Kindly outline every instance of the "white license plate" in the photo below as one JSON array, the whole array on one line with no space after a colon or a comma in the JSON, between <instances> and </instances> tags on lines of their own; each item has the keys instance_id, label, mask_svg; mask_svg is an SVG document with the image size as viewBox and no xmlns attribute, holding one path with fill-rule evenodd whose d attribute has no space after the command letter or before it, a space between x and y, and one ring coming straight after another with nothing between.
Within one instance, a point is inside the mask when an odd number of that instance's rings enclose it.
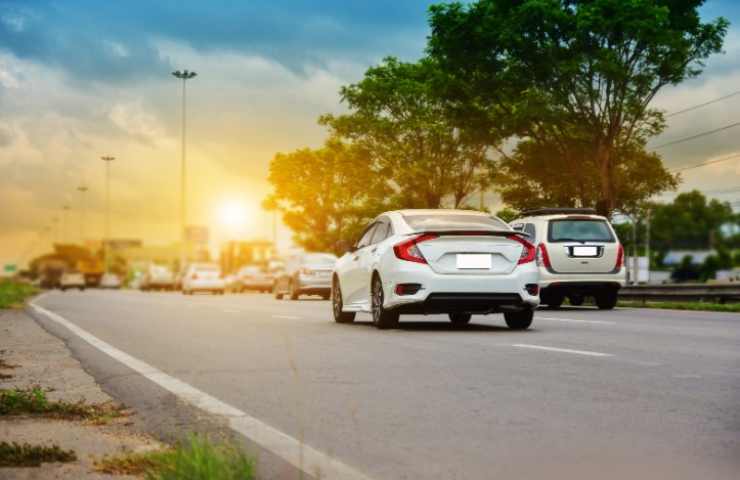
<instances>
[{"instance_id":1,"label":"white license plate","mask_svg":"<svg viewBox=\"0 0 740 480\"><path fill-rule=\"evenodd\" d=\"M490 269L492 264L492 259L490 254L457 254L456 259L457 269Z\"/></svg>"},{"instance_id":2,"label":"white license plate","mask_svg":"<svg viewBox=\"0 0 740 480\"><path fill-rule=\"evenodd\" d=\"M575 257L594 257L598 255L598 247L592 246L573 246L572 249L572 255Z\"/></svg>"}]
</instances>

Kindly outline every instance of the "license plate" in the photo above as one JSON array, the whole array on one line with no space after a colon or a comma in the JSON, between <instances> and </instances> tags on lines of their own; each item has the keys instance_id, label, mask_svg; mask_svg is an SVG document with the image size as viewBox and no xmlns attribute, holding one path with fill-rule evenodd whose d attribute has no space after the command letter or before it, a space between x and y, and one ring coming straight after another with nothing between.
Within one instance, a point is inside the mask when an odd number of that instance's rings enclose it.
<instances>
[{"instance_id":1,"label":"license plate","mask_svg":"<svg viewBox=\"0 0 740 480\"><path fill-rule=\"evenodd\" d=\"M490 269L492 264L491 254L457 254L456 259L457 269Z\"/></svg>"},{"instance_id":2,"label":"license plate","mask_svg":"<svg viewBox=\"0 0 740 480\"><path fill-rule=\"evenodd\" d=\"M598 247L592 246L572 246L572 255L575 257L594 257L598 255Z\"/></svg>"}]
</instances>

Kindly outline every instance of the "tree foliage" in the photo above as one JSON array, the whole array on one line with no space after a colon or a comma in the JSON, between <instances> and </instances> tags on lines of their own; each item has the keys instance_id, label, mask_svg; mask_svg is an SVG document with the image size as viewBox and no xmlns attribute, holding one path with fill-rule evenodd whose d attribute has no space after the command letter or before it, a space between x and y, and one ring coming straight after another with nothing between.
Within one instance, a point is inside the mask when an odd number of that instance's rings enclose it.
<instances>
[{"instance_id":1,"label":"tree foliage","mask_svg":"<svg viewBox=\"0 0 740 480\"><path fill-rule=\"evenodd\" d=\"M350 111L342 115L324 115L320 121L329 127L333 134L352 141L367 151L376 167L389 181L393 191L391 203L400 208L438 208L444 205L458 207L464 205L470 194L490 185L493 162L489 150L491 139L482 137L462 123L456 123L446 101L438 95L435 87L442 72L431 59L423 59L415 63L406 63L389 56L381 64L368 69L360 82L342 88L341 96Z\"/></svg>"},{"instance_id":2,"label":"tree foliage","mask_svg":"<svg viewBox=\"0 0 740 480\"><path fill-rule=\"evenodd\" d=\"M598 174L597 195L590 191L583 197L607 215L617 208L630 183L621 182L627 170L647 159L655 166L657 157L648 158L643 149L647 139L664 129L662 112L648 107L654 97L665 85L674 85L701 73L704 60L721 49L728 24L724 18L702 24L698 11L704 0L479 0L471 4L447 3L431 6L430 54L452 80L442 89L453 104L502 138L515 136L526 141L517 154L522 162L534 155L535 161L555 164L547 170L573 175L560 180L573 189L594 190L578 180L584 159L590 159L586 171ZM561 200L564 189L552 181L539 183L546 200ZM671 184L663 170L657 185L642 185L642 189L655 190ZM548 151L552 152L549 158L541 156Z\"/></svg>"},{"instance_id":3,"label":"tree foliage","mask_svg":"<svg viewBox=\"0 0 740 480\"><path fill-rule=\"evenodd\" d=\"M351 145L336 139L330 139L321 149L300 149L290 153L278 153L271 162L268 180L274 188L274 193L265 200L264 204L268 207L275 208L282 212L285 224L293 230L295 243L310 251L326 251L341 253L344 243L354 240L370 219L387 208L386 199L389 193L389 187L375 169L367 151L356 145Z\"/></svg>"}]
</instances>

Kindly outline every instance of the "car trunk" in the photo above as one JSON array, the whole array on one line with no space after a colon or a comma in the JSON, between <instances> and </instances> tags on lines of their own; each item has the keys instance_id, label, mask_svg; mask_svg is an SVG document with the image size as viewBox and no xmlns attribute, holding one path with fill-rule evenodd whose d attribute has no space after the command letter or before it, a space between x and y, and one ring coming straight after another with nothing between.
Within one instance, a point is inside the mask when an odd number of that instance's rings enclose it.
<instances>
[{"instance_id":1,"label":"car trunk","mask_svg":"<svg viewBox=\"0 0 740 480\"><path fill-rule=\"evenodd\" d=\"M551 220L548 229L548 236L547 251L551 266L554 271L562 273L607 273L614 270L617 262L620 246L613 232L605 220L586 217L567 217L562 219Z\"/></svg>"},{"instance_id":2,"label":"car trunk","mask_svg":"<svg viewBox=\"0 0 740 480\"><path fill-rule=\"evenodd\" d=\"M522 255L523 243L509 237L515 232L483 232L479 233L471 232L462 233L450 232L444 233L430 231L438 237L418 243L418 248L433 271L442 274L455 274L478 275L482 276L507 274L513 271Z\"/></svg>"}]
</instances>

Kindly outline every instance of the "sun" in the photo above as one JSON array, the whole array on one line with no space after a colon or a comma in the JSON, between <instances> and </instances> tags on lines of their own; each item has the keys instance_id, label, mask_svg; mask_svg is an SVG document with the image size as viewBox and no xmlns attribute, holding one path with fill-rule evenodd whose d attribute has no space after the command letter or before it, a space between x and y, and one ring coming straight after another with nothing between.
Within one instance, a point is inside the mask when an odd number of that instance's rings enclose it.
<instances>
[{"instance_id":1,"label":"sun","mask_svg":"<svg viewBox=\"0 0 740 480\"><path fill-rule=\"evenodd\" d=\"M244 228L248 222L248 215L249 213L247 207L242 203L234 201L229 201L222 204L218 207L218 218L221 224L228 228L236 230Z\"/></svg>"}]
</instances>

